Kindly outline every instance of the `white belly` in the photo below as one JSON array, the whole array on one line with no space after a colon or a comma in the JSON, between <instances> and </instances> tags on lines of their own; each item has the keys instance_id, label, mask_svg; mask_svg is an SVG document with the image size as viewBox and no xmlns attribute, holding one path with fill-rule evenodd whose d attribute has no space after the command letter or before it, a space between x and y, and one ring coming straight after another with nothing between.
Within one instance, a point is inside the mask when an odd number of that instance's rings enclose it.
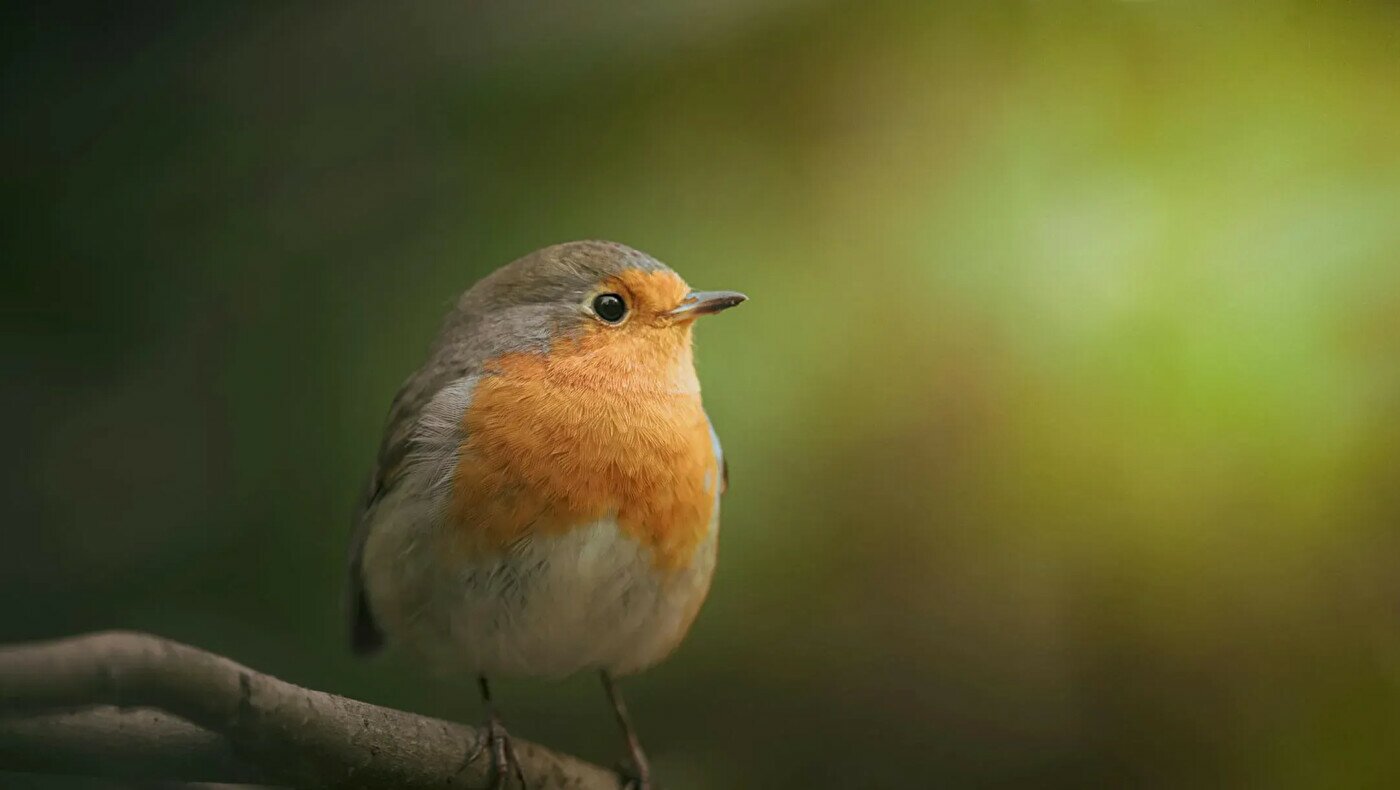
<instances>
[{"instance_id":1,"label":"white belly","mask_svg":"<svg viewBox=\"0 0 1400 790\"><path fill-rule=\"evenodd\" d=\"M588 669L605 669L619 676L642 670L664 659L679 643L708 591L716 552L718 514L688 567L668 572L656 569L644 547L620 531L611 517L564 534L526 540L503 554L450 565L439 518L428 509L393 497L383 503L366 547L364 567L372 611L392 642L402 645L445 672L504 676L557 677Z\"/></svg>"}]
</instances>

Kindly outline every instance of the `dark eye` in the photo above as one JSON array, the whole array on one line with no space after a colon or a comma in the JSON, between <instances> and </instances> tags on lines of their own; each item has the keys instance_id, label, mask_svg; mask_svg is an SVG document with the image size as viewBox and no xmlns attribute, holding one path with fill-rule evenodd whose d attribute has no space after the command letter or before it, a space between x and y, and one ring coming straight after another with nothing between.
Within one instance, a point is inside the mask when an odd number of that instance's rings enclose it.
<instances>
[{"instance_id":1,"label":"dark eye","mask_svg":"<svg viewBox=\"0 0 1400 790\"><path fill-rule=\"evenodd\" d=\"M610 323L617 323L625 316L627 309L625 302L620 295L613 293L605 293L596 297L593 302L593 310L598 317Z\"/></svg>"}]
</instances>

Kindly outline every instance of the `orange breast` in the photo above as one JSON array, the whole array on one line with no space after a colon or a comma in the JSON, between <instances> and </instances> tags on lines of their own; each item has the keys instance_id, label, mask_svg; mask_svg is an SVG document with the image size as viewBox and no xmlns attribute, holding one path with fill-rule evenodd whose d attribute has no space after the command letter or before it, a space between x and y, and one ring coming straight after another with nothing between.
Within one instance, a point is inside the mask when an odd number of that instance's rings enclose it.
<instances>
[{"instance_id":1,"label":"orange breast","mask_svg":"<svg viewBox=\"0 0 1400 790\"><path fill-rule=\"evenodd\" d=\"M597 333L555 344L549 355L513 354L497 359L477 385L464 419L467 436L456 471L450 514L465 550L475 553L501 550L525 536L564 532L615 513L621 529L651 550L657 568L672 569L687 566L710 524L719 474L710 434L695 380L689 334L657 329L624 336Z\"/></svg>"}]
</instances>

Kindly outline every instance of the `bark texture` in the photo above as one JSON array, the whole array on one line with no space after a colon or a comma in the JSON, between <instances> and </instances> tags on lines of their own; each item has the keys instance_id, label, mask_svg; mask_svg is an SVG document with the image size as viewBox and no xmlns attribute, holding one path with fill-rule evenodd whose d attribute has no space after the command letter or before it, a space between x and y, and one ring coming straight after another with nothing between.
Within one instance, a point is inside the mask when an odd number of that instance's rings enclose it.
<instances>
[{"instance_id":1,"label":"bark texture","mask_svg":"<svg viewBox=\"0 0 1400 790\"><path fill-rule=\"evenodd\" d=\"M202 650L151 635L126 632L109 632L0 648L0 770L188 781L265 784L300 787L395 788L491 787L495 774L482 729L386 708L290 684ZM615 772L519 739L514 745L529 787L583 790L621 790L623 781Z\"/></svg>"}]
</instances>

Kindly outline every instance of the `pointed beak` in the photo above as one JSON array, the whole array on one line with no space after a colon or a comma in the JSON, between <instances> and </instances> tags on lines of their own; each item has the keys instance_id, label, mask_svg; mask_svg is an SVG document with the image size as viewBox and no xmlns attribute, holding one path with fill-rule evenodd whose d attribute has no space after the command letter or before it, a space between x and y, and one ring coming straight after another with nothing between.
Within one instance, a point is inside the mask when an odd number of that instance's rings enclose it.
<instances>
[{"instance_id":1,"label":"pointed beak","mask_svg":"<svg viewBox=\"0 0 1400 790\"><path fill-rule=\"evenodd\" d=\"M691 291L680 305L666 313L674 318L692 318L713 313L717 313L737 305L747 300L747 296L741 293L733 291Z\"/></svg>"}]
</instances>

